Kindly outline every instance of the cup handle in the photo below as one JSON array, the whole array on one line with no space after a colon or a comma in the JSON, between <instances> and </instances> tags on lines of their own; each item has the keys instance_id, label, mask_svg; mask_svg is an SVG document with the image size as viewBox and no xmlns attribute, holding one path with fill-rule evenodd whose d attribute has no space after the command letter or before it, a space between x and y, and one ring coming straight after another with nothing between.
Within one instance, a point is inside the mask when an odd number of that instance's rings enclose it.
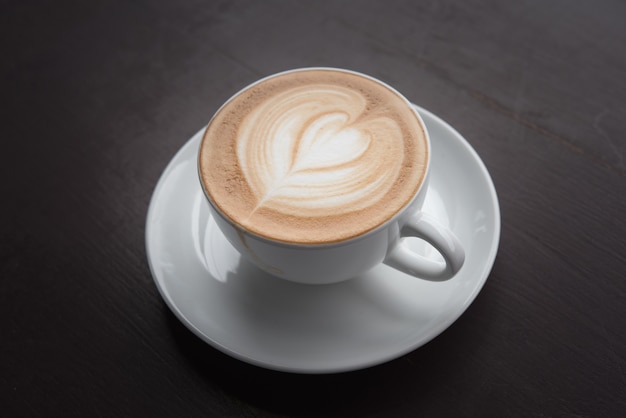
<instances>
[{"instance_id":1,"label":"cup handle","mask_svg":"<svg viewBox=\"0 0 626 418\"><path fill-rule=\"evenodd\" d=\"M407 223L401 228L400 233L401 238L397 243L388 253L384 263L405 273L424 279L432 281L444 281L453 277L461 268L465 259L465 252L461 243L451 230L439 224L428 215L422 212L418 212L411 216ZM423 239L440 252L444 259L444 263L428 259L412 250L403 242L405 237L415 237Z\"/></svg>"}]
</instances>

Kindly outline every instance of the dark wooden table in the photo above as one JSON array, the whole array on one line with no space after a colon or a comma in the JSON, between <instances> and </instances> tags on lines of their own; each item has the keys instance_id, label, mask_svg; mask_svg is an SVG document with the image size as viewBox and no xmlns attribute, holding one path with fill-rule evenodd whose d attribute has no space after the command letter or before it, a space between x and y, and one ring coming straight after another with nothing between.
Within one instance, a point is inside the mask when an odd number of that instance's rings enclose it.
<instances>
[{"instance_id":1,"label":"dark wooden table","mask_svg":"<svg viewBox=\"0 0 626 418\"><path fill-rule=\"evenodd\" d=\"M352 1L148 1L0 1L0 139L0 416L17 416L443 416L626 417L626 4L622 1ZM299 375L263 369L231 358L198 339L177 320L160 297L149 270L144 243L146 212L155 184L171 157L232 93L260 77L282 70L306 66L333 66L357 70L383 79L457 128L479 153L494 179L502 212L502 231L498 257L483 290L464 315L432 342L400 358L365 370L329 375Z\"/></svg>"}]
</instances>

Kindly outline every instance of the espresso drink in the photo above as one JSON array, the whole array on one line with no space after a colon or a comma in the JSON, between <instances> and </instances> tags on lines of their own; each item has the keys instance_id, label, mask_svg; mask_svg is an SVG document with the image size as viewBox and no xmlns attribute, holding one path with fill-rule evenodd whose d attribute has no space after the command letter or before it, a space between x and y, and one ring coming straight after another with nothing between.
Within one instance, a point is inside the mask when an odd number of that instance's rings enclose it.
<instances>
[{"instance_id":1,"label":"espresso drink","mask_svg":"<svg viewBox=\"0 0 626 418\"><path fill-rule=\"evenodd\" d=\"M208 125L199 151L199 174L206 194L218 210L246 230L269 239L291 243L312 244L332 243L360 236L387 221L412 200L424 179L429 152L425 131L415 112L406 99L382 83L355 73L330 69L308 69L284 73L262 80L239 93L220 108Z\"/></svg>"}]
</instances>

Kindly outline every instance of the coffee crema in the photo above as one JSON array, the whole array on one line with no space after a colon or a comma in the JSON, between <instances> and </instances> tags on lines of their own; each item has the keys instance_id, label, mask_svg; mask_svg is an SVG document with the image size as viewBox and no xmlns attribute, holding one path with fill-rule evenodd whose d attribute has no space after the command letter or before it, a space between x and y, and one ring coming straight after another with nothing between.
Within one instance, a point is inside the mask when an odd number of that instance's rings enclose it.
<instances>
[{"instance_id":1,"label":"coffee crema","mask_svg":"<svg viewBox=\"0 0 626 418\"><path fill-rule=\"evenodd\" d=\"M357 73L332 69L307 69L283 73L264 79L241 91L218 110L207 127L199 151L199 175L206 194L219 211L246 230L268 239L298 244L321 244L342 241L362 235L387 221L412 200L424 179L429 152L425 131L411 104L396 91L379 82Z\"/></svg>"}]
</instances>

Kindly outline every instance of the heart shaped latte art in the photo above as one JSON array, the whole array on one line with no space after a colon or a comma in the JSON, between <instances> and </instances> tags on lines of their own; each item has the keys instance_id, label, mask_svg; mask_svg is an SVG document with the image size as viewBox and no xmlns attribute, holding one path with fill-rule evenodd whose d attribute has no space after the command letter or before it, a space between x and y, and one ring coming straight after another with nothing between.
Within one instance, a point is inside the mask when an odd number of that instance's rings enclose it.
<instances>
[{"instance_id":1,"label":"heart shaped latte art","mask_svg":"<svg viewBox=\"0 0 626 418\"><path fill-rule=\"evenodd\" d=\"M258 105L244 120L238 132L237 157L244 176L257 201L253 213L263 207L289 215L302 216L321 216L341 214L360 210L379 202L395 183L404 155L402 132L394 119L369 112L367 98L351 88L317 86L295 87L277 94Z\"/></svg>"}]
</instances>

